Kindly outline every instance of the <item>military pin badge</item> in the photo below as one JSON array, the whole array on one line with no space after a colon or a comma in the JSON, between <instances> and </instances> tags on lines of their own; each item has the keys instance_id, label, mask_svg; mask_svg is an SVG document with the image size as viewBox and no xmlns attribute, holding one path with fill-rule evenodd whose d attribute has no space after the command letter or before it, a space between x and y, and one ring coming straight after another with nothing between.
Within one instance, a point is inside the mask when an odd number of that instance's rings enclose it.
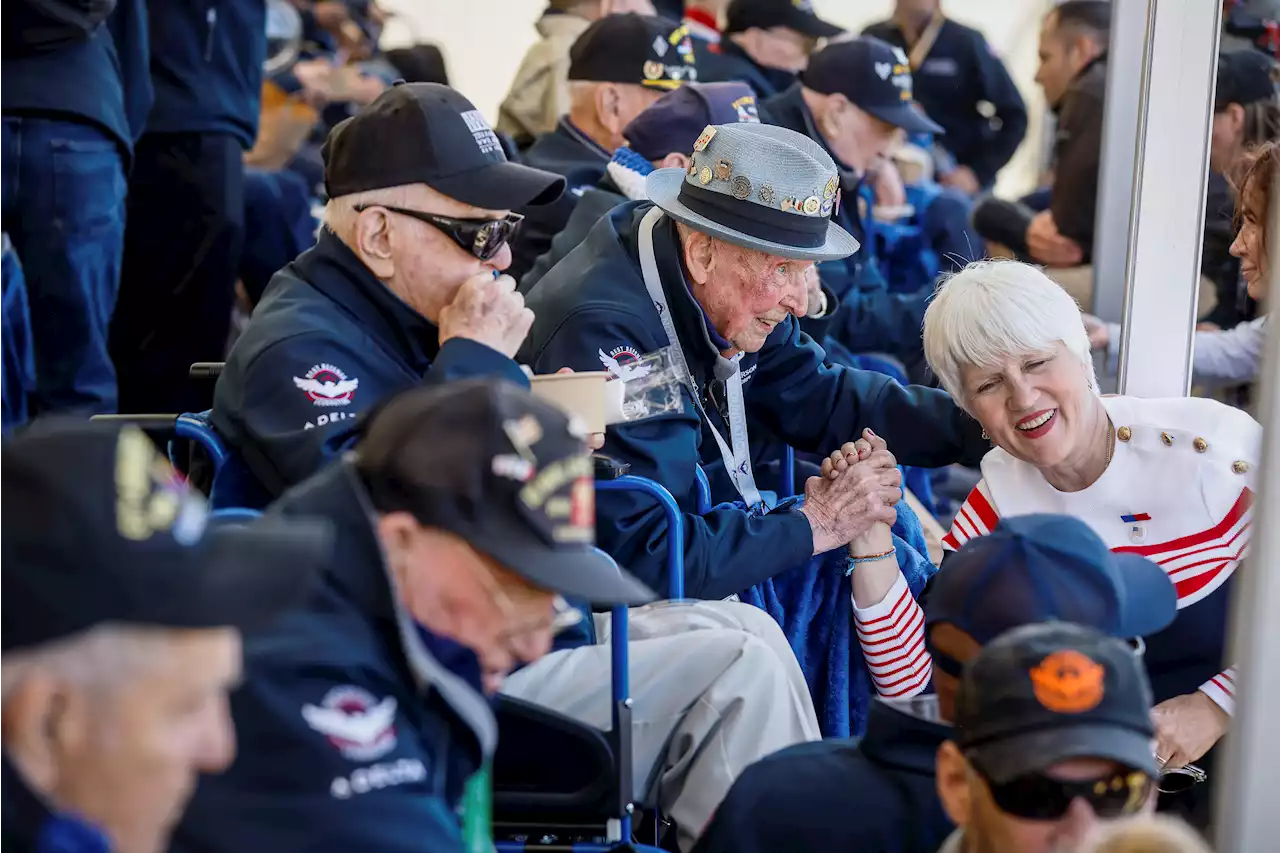
<instances>
[{"instance_id":1,"label":"military pin badge","mask_svg":"<svg viewBox=\"0 0 1280 853\"><path fill-rule=\"evenodd\" d=\"M731 193L734 198L740 200L745 200L749 198L752 190L752 186L750 180L743 175L736 175L731 182Z\"/></svg>"},{"instance_id":2,"label":"military pin badge","mask_svg":"<svg viewBox=\"0 0 1280 853\"><path fill-rule=\"evenodd\" d=\"M693 148L694 152L700 152L704 150L710 142L716 133L716 127L708 125L703 131L696 141Z\"/></svg>"},{"instance_id":3,"label":"military pin badge","mask_svg":"<svg viewBox=\"0 0 1280 853\"><path fill-rule=\"evenodd\" d=\"M732 173L732 165L730 161L722 159L717 162L714 170L716 179L724 181L730 180Z\"/></svg>"},{"instance_id":4,"label":"military pin badge","mask_svg":"<svg viewBox=\"0 0 1280 853\"><path fill-rule=\"evenodd\" d=\"M663 64L653 60L649 60L644 63L643 68L643 74L646 80L654 81L659 79L663 76L665 69Z\"/></svg>"},{"instance_id":5,"label":"military pin badge","mask_svg":"<svg viewBox=\"0 0 1280 853\"><path fill-rule=\"evenodd\" d=\"M806 215L817 215L820 211L821 203L816 196L809 196L803 203L803 210Z\"/></svg>"},{"instance_id":6,"label":"military pin badge","mask_svg":"<svg viewBox=\"0 0 1280 853\"><path fill-rule=\"evenodd\" d=\"M835 176L832 176L824 187L823 194L823 199L830 199L834 197L837 187L837 180Z\"/></svg>"},{"instance_id":7,"label":"military pin badge","mask_svg":"<svg viewBox=\"0 0 1280 853\"><path fill-rule=\"evenodd\" d=\"M704 166L701 170L699 176L699 180L701 184L705 185L710 183L712 179L712 171L710 167Z\"/></svg>"}]
</instances>

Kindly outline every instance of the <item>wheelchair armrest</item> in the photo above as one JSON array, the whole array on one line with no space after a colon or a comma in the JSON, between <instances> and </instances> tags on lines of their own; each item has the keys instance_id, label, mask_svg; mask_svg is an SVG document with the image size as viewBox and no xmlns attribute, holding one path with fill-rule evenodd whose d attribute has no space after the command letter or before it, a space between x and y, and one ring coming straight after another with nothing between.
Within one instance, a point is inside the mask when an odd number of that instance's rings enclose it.
<instances>
[{"instance_id":1,"label":"wheelchair armrest","mask_svg":"<svg viewBox=\"0 0 1280 853\"><path fill-rule=\"evenodd\" d=\"M499 730L499 743L493 763L494 809L499 818L515 813L534 815L550 813L595 814L611 817L609 795L615 784L616 760L605 733L552 710L506 695L498 697L495 707Z\"/></svg>"}]
</instances>

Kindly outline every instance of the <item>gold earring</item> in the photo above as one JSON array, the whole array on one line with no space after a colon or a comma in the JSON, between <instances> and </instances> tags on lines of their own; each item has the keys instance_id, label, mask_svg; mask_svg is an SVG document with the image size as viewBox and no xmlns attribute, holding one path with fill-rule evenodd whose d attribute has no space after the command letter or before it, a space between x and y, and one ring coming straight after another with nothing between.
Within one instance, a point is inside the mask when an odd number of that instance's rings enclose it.
<instances>
[{"instance_id":1,"label":"gold earring","mask_svg":"<svg viewBox=\"0 0 1280 853\"><path fill-rule=\"evenodd\" d=\"M981 433L981 435L982 439L986 440L990 440L990 436L987 433L985 429L983 429Z\"/></svg>"}]
</instances>

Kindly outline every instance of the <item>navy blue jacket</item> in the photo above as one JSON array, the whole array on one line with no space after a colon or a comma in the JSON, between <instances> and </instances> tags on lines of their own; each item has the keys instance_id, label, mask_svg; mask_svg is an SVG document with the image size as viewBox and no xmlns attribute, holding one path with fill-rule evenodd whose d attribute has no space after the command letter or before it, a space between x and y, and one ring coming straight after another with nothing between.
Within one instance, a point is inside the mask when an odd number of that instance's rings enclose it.
<instances>
[{"instance_id":1,"label":"navy blue jacket","mask_svg":"<svg viewBox=\"0 0 1280 853\"><path fill-rule=\"evenodd\" d=\"M566 178L566 191L552 204L537 206L529 206L521 210L525 219L512 244L512 263L507 272L519 282L534 265L537 258L550 250L553 238L565 228L580 198L598 183L605 173L612 154L574 127L566 115L560 119L555 130L540 137L523 155L525 165L559 174Z\"/></svg>"},{"instance_id":2,"label":"navy blue jacket","mask_svg":"<svg viewBox=\"0 0 1280 853\"><path fill-rule=\"evenodd\" d=\"M62 118L93 123L113 138L127 163L150 106L150 86L147 64L148 51L145 0L119 0L116 9L89 39L53 50L37 52L24 51L22 0L15 0L6 6L3 58L0 62L0 74L3 78L3 115Z\"/></svg>"},{"instance_id":3,"label":"navy blue jacket","mask_svg":"<svg viewBox=\"0 0 1280 853\"><path fill-rule=\"evenodd\" d=\"M698 82L744 82L754 90L758 102L789 88L796 81L796 75L785 70L768 68L759 64L727 34L721 38L717 52L708 51L705 57L698 55ZM766 112L761 110L761 119L765 118Z\"/></svg>"},{"instance_id":4,"label":"navy blue jacket","mask_svg":"<svg viewBox=\"0 0 1280 853\"><path fill-rule=\"evenodd\" d=\"M56 813L27 784L5 754L3 761L1 790L3 794L2 836L0 840L0 848L6 853L109 853L112 849L107 835L96 827L73 815Z\"/></svg>"},{"instance_id":5,"label":"navy blue jacket","mask_svg":"<svg viewBox=\"0 0 1280 853\"><path fill-rule=\"evenodd\" d=\"M215 388L212 424L272 497L317 472L325 463L355 442L357 417L387 397L421 383L489 375L528 386L528 379L513 360L477 342L455 338L440 347L437 328L388 290L337 236L325 229L315 245L274 276L243 335L235 343Z\"/></svg>"},{"instance_id":6,"label":"navy blue jacket","mask_svg":"<svg viewBox=\"0 0 1280 853\"><path fill-rule=\"evenodd\" d=\"M582 193L563 229L553 237L548 251L538 257L532 267L520 279L519 288L523 294L532 289L551 267L584 241L591 228L613 208L628 201L627 197L621 193L611 177L606 173L595 186Z\"/></svg>"},{"instance_id":7,"label":"navy blue jacket","mask_svg":"<svg viewBox=\"0 0 1280 853\"><path fill-rule=\"evenodd\" d=\"M886 438L901 464L935 467L961 461L976 465L990 445L980 438L980 428L941 391L916 386L904 387L881 374L823 365L824 353L789 317L774 330L760 352L742 357L747 411L754 421L800 450L827 452L869 427ZM656 480L668 488L685 512L685 585L689 597L713 599L736 593L807 560L812 554L812 531L805 516L786 508L758 517L726 504L698 517L694 466L721 461L719 452L686 392L684 412L610 427L603 452L630 464L630 473ZM606 356L624 361L668 346L667 338L641 278L636 240L639 222L652 206L646 201L618 206L592 229L585 242L549 271L525 298L536 317L520 357L538 373L565 366L578 370L600 370ZM666 525L660 509L647 497L611 492L598 496L597 535L600 546L655 589L666 589L665 550ZM673 221L664 218L653 233L658 265L677 330L698 390L711 417L721 418L707 391L718 355L709 338L705 316L687 287Z\"/></svg>"},{"instance_id":8,"label":"navy blue jacket","mask_svg":"<svg viewBox=\"0 0 1280 853\"><path fill-rule=\"evenodd\" d=\"M151 38L151 70L156 96L147 127L148 132L173 133L232 134L246 150L252 146L257 133L264 59L266 54L266 23L265 0L155 0L149 3Z\"/></svg>"},{"instance_id":9,"label":"navy blue jacket","mask_svg":"<svg viewBox=\"0 0 1280 853\"><path fill-rule=\"evenodd\" d=\"M763 103L773 123L810 137L823 146L838 164L842 177L842 205L833 219L863 244L858 252L846 259L821 263L818 268L822 283L838 296L842 306L826 326L826 333L855 353L880 352L900 356L911 363L920 359L923 317L933 292L931 287L912 293L891 293L873 254L866 227L860 217L858 198L861 186L860 180L837 160L817 128L803 99L801 83Z\"/></svg>"},{"instance_id":10,"label":"navy blue jacket","mask_svg":"<svg viewBox=\"0 0 1280 853\"><path fill-rule=\"evenodd\" d=\"M735 782L694 849L694 853L829 853L836 851L888 853L933 853L953 829L936 792L935 760L938 747L950 737L950 726L916 718L882 701L871 702L867 730L860 743L845 738L790 746L749 766Z\"/></svg>"},{"instance_id":11,"label":"navy blue jacket","mask_svg":"<svg viewBox=\"0 0 1280 853\"><path fill-rule=\"evenodd\" d=\"M498 729L489 703L480 691L480 667L473 653L424 633L396 603L373 526L373 509L351 464L340 462L285 496L271 512L328 519L335 526L335 555L306 602L278 619L267 631L245 638L245 683L230 697L238 744L238 757L227 773L203 778L174 838L174 853L242 853L246 851L369 851L375 853L463 851L457 809L466 781L493 750ZM364 728L354 725L366 713Z\"/></svg>"},{"instance_id":12,"label":"navy blue jacket","mask_svg":"<svg viewBox=\"0 0 1280 853\"><path fill-rule=\"evenodd\" d=\"M940 28L935 42L920 68L913 71L914 96L932 119L943 127L947 134L939 141L955 158L958 163L969 167L983 187L994 184L997 172L1009 161L1024 138L1027 127L1026 107L1017 88L1001 60L996 56L980 31L947 18ZM892 20L868 26L864 33L909 51L904 34ZM994 110L989 117L978 110L984 102Z\"/></svg>"}]
</instances>

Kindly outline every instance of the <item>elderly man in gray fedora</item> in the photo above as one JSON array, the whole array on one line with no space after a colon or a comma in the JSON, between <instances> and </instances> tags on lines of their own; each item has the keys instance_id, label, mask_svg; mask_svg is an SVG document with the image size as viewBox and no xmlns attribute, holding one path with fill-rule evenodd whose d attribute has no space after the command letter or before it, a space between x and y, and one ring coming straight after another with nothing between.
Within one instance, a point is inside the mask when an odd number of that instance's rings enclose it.
<instances>
[{"instance_id":1,"label":"elderly man in gray fedora","mask_svg":"<svg viewBox=\"0 0 1280 853\"><path fill-rule=\"evenodd\" d=\"M578 371L609 368L667 347L686 392L683 413L609 427L603 452L669 489L685 511L685 591L690 598L716 599L734 595L821 554L846 545L879 521L893 522L900 481L886 467L883 455L849 467L839 478L806 482L804 502L773 503L754 480L747 422L764 438L768 432L800 450L826 453L870 430L882 436L900 463L928 467L977 462L989 447L977 425L942 390L901 386L887 376L824 364L824 351L798 328L808 306L805 289L815 262L844 258L858 250L859 243L831 219L841 203L836 165L818 143L789 129L755 124L708 126L694 146L689 169L660 169L647 176L649 201L618 206L595 226L583 244L552 268L525 298L537 317L520 356L537 371L567 365ZM600 495L597 519L600 545L652 587L665 590L664 517L656 503L643 495L614 492ZM695 465L720 471L715 508L698 516Z\"/></svg>"}]
</instances>

